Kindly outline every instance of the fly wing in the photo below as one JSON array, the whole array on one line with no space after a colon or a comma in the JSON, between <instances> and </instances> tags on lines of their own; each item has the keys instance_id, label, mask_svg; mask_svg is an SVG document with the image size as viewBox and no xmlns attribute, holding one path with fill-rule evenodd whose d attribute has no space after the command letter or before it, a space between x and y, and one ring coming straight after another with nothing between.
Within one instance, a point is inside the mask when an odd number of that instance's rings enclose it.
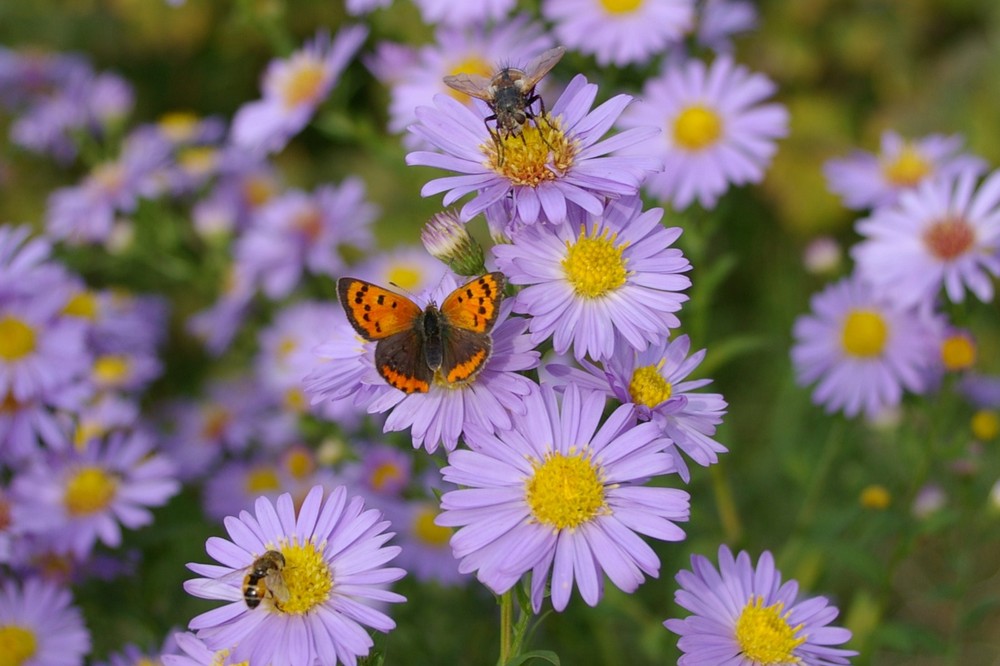
<instances>
[{"instance_id":1,"label":"fly wing","mask_svg":"<svg viewBox=\"0 0 1000 666\"><path fill-rule=\"evenodd\" d=\"M559 61L563 56L565 52L565 47L558 46L544 52L530 62L525 68L525 77L523 85L523 90L528 90L535 86Z\"/></svg>"},{"instance_id":2,"label":"fly wing","mask_svg":"<svg viewBox=\"0 0 1000 666\"><path fill-rule=\"evenodd\" d=\"M443 80L445 84L455 90L483 100L487 102L492 102L492 94L490 91L491 83L490 79L480 75L463 73L461 74L445 76Z\"/></svg>"},{"instance_id":3,"label":"fly wing","mask_svg":"<svg viewBox=\"0 0 1000 666\"><path fill-rule=\"evenodd\" d=\"M375 363L377 371L390 385L407 393L420 392L427 393L434 375L427 363L423 338L416 328L395 334L378 342L375 352Z\"/></svg>"}]
</instances>

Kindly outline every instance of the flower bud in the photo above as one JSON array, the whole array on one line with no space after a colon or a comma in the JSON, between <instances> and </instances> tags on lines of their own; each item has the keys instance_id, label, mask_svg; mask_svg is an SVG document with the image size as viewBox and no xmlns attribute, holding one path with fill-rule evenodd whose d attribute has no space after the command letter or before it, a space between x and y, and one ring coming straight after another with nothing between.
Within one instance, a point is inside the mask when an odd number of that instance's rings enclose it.
<instances>
[{"instance_id":1,"label":"flower bud","mask_svg":"<svg viewBox=\"0 0 1000 666\"><path fill-rule=\"evenodd\" d=\"M464 276L477 276L486 272L482 247L472 238L455 213L451 211L444 211L433 216L424 227L421 233L422 243L429 253L449 266L456 274Z\"/></svg>"}]
</instances>

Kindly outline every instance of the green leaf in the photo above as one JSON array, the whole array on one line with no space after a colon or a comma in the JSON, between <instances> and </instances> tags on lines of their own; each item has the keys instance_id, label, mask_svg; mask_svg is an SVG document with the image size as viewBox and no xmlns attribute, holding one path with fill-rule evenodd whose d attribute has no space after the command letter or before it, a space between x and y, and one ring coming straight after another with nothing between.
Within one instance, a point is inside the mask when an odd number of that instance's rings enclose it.
<instances>
[{"instance_id":1,"label":"green leaf","mask_svg":"<svg viewBox=\"0 0 1000 666\"><path fill-rule=\"evenodd\" d=\"M535 650L517 656L506 662L505 666L517 666L528 663L529 660L536 659L546 661L556 666L560 666L561 663L557 653L547 650Z\"/></svg>"}]
</instances>

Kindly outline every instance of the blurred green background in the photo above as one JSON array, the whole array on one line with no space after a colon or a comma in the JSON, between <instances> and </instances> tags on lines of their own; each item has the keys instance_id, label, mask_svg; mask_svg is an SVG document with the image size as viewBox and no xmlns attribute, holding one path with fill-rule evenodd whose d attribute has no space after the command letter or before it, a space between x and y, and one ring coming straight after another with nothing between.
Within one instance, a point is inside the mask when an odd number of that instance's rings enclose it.
<instances>
[{"instance_id":1,"label":"blurred green background","mask_svg":"<svg viewBox=\"0 0 1000 666\"><path fill-rule=\"evenodd\" d=\"M681 316L696 348L710 349L700 376L710 376L731 407L718 437L731 451L715 469L692 469L692 514L684 544L653 544L662 559L661 577L629 596L608 585L603 602L592 610L575 597L567 613L547 615L531 639L531 647L555 650L565 664L661 664L676 661L676 637L660 625L680 612L673 602L673 574L696 552L713 558L720 541L752 553L772 550L786 578L798 578L804 592L828 595L841 610L839 621L853 630L858 664L1000 664L1000 509L988 497L1000 474L996 441L970 448L970 408L950 390L907 402L897 423L877 427L824 414L794 382L788 355L793 319L808 310L808 298L831 278L806 275L801 258L805 245L818 234L832 234L845 248L855 241L852 214L824 189L822 162L858 147L874 151L885 128L913 138L936 132L964 134L967 148L996 166L1000 157L1000 3L990 0L772 0L759 3L760 28L737 40L737 59L776 81L792 125L762 186L729 193L716 211L667 212L666 224L686 227L680 243L692 260L694 288ZM275 53L298 45L322 26L334 28L346 21L339 1L191 0L177 9L157 0L0 1L0 43L9 48L78 52L126 78L136 89L135 123L154 121L165 112L183 110L229 118L240 105L259 96L259 75ZM383 212L376 231L384 247L416 242L422 222L439 209L440 199L418 196L432 170L407 168L398 138L384 133L388 92L356 61L310 128L276 159L288 185L307 187L358 173ZM199 512L197 492L190 489L158 513L155 526L128 535L126 545L144 553L135 576L112 583L88 582L76 588L99 658L130 640L152 645L212 604L191 599L180 589L187 561L205 561L204 539L222 527L188 520ZM411 600L392 611L399 628L375 641L386 651L386 664L482 664L496 661L496 603L484 589L444 589L404 580L397 588ZM85 172L17 151L5 140L0 158L0 220L40 226L50 190L76 182ZM433 34L410 4L401 0L370 18L367 51L381 39L421 45ZM1000 316L995 305L971 304L950 314L979 337L981 371L1000 373ZM570 53L555 71L564 78L579 70L602 85L602 96L640 89L644 71L604 72L588 59ZM176 365L157 389L164 395L196 382L185 374L201 359L190 343L174 342L164 360ZM943 509L919 518L911 509L918 492L927 483L939 484L948 499ZM183 299L186 284L144 284L174 297L177 320L209 303ZM862 507L858 497L872 483L886 487L892 499L884 511ZM109 274L91 253L74 265L97 282L109 281ZM537 2L520 4L537 15Z\"/></svg>"}]
</instances>

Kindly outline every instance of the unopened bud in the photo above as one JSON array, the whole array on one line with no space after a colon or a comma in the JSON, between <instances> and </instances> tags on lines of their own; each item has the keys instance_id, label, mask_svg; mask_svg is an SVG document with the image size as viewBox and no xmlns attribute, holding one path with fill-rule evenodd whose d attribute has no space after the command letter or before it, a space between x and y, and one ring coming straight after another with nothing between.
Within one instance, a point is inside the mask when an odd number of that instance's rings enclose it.
<instances>
[{"instance_id":1,"label":"unopened bud","mask_svg":"<svg viewBox=\"0 0 1000 666\"><path fill-rule=\"evenodd\" d=\"M482 247L473 239L455 213L451 211L444 211L433 216L424 227L421 233L422 243L429 253L449 266L456 274L464 276L477 276L486 272Z\"/></svg>"}]
</instances>

